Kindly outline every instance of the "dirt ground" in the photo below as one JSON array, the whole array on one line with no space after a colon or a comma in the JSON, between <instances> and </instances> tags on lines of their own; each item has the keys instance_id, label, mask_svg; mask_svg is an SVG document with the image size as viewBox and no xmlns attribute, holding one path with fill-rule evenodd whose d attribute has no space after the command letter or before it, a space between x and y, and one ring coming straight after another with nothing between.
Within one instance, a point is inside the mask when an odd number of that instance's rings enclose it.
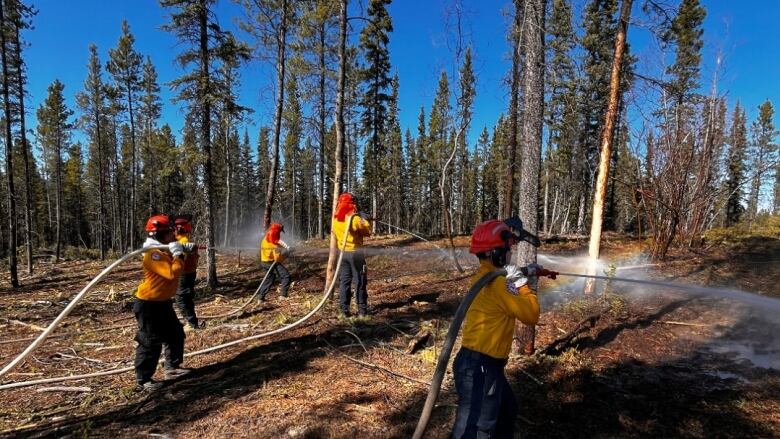
<instances>
[{"instance_id":1,"label":"dirt ground","mask_svg":"<svg viewBox=\"0 0 780 439\"><path fill-rule=\"evenodd\" d=\"M0 437L150 437L215 438L219 437L362 438L409 437L416 424L450 318L469 286L469 274L458 274L434 247L403 236L371 239L368 262L370 319L362 321L337 319L335 301L301 327L275 336L188 359L184 364L197 370L150 395L136 390L132 372L47 386L83 387L82 391L39 391L47 385L0 391ZM536 356L511 358L507 372L521 406L516 425L521 437L691 437L780 437L780 315L735 301L707 296L692 296L660 288L638 290L613 281L605 294L582 299L569 278L556 281L544 281L541 299L545 305L536 336ZM131 295L140 278L138 262L123 265L81 303L49 340L2 382L11 382L92 372L130 365L134 350ZM780 297L780 239L758 239L726 247L674 254L665 264L641 267L618 275L736 288ZM40 266L32 279L21 279L25 288L12 292L4 280L0 287L0 357L5 365L63 309L69 299L106 265L95 262L72 261ZM295 281L287 301L272 293L269 302L253 304L236 317L207 320L207 329L187 333L186 351L192 351L282 326L303 316L318 302L323 290L326 254L320 242L297 250L289 265ZM256 290L263 273L250 254L219 255L220 288L211 293L200 283L197 304L199 315L221 314L237 308ZM431 438L446 438L453 419L456 400L449 370L427 434ZM613 236L605 244L606 257L618 261L637 261L638 244ZM548 243L541 251L563 258L584 253L582 241ZM407 354L408 343L422 330L432 334L425 347ZM466 237L457 240L466 262Z\"/></svg>"}]
</instances>

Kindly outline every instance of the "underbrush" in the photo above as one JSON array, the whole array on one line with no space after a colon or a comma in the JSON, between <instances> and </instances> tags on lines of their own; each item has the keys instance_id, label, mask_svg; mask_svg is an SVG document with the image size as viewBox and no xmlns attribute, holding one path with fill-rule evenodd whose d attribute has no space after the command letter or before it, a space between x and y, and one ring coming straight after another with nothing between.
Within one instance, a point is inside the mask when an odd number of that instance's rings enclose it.
<instances>
[{"instance_id":1,"label":"underbrush","mask_svg":"<svg viewBox=\"0 0 780 439\"><path fill-rule=\"evenodd\" d=\"M755 222L751 225L745 222L739 224L731 227L727 227L715 228L705 232L704 238L706 243L717 244L736 244L746 240L757 238L763 238L780 239L780 214L774 215L768 215L764 214L758 216Z\"/></svg>"}]
</instances>

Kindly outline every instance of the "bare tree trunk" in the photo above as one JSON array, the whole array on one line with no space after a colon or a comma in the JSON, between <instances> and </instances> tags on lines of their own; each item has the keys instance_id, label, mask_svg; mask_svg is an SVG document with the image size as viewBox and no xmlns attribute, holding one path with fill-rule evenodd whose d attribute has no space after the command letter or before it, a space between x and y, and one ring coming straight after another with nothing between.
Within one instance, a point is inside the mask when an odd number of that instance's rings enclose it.
<instances>
[{"instance_id":1,"label":"bare tree trunk","mask_svg":"<svg viewBox=\"0 0 780 439\"><path fill-rule=\"evenodd\" d=\"M55 192L55 221L56 231L55 240L56 244L55 257L55 261L59 263L61 256L61 240L62 236L61 231L61 221L62 217L61 213L62 209L62 162L61 151L62 147L61 142L61 135L58 131L57 137L55 171L55 181L56 185Z\"/></svg>"},{"instance_id":2,"label":"bare tree trunk","mask_svg":"<svg viewBox=\"0 0 780 439\"><path fill-rule=\"evenodd\" d=\"M14 24L14 44L16 59L19 64L16 79L17 80L20 130L20 136L24 168L25 188L25 239L28 275L33 275L32 234L32 191L30 165L30 151L26 136L26 128L24 96L24 90L23 65L21 49L21 44L18 25Z\"/></svg>"},{"instance_id":3,"label":"bare tree trunk","mask_svg":"<svg viewBox=\"0 0 780 439\"><path fill-rule=\"evenodd\" d=\"M456 135L453 149L447 161L442 168L441 178L439 183L443 214L445 225L445 230L450 246L450 253L456 267L460 273L464 273L464 270L459 263L455 249L452 233L452 220L450 212L450 208L448 204L446 187L447 177L447 170L455 155L458 150L458 142L465 127L461 126Z\"/></svg>"},{"instance_id":4,"label":"bare tree trunk","mask_svg":"<svg viewBox=\"0 0 780 439\"><path fill-rule=\"evenodd\" d=\"M602 134L600 160L596 186L594 195L592 219L589 246L589 256L594 261L599 259L604 207L612 153L612 146L617 118L620 93L620 71L625 48L626 35L631 12L632 0L623 0L618 30L616 38L614 54L611 73L609 99ZM595 286L595 281L591 279L586 279L584 293L591 293ZM591 274L595 274L595 264L591 264Z\"/></svg>"},{"instance_id":5,"label":"bare tree trunk","mask_svg":"<svg viewBox=\"0 0 780 439\"><path fill-rule=\"evenodd\" d=\"M204 194L207 205L205 211L207 250L207 286L214 290L218 284L216 265L214 213L214 202L212 176L211 125L211 103L209 99L210 87L210 78L209 65L210 61L208 27L208 12L206 0L200 0L198 7L199 31L199 53L200 63L198 96L201 106L201 139L205 156L204 171Z\"/></svg>"},{"instance_id":6,"label":"bare tree trunk","mask_svg":"<svg viewBox=\"0 0 780 439\"><path fill-rule=\"evenodd\" d=\"M128 245L130 249L135 248L138 240L136 225L137 199L137 151L135 131L134 111L131 86L128 80L127 88L128 98L128 108L130 125L131 143L132 152L131 153L131 182L130 205L130 213L128 217L129 221L128 228Z\"/></svg>"},{"instance_id":7,"label":"bare tree trunk","mask_svg":"<svg viewBox=\"0 0 780 439\"><path fill-rule=\"evenodd\" d=\"M224 152L226 168L226 181L225 210L224 227L222 245L226 247L228 246L228 239L230 228L231 189L232 171L232 161L230 151L230 118L226 116L225 137L225 145Z\"/></svg>"},{"instance_id":8,"label":"bare tree trunk","mask_svg":"<svg viewBox=\"0 0 780 439\"><path fill-rule=\"evenodd\" d=\"M347 28L347 12L348 0L340 0L339 26L340 30L339 45L339 66L336 101L336 145L334 157L335 168L333 185L332 208L332 215L336 211L338 199L341 193L342 183L343 154L345 143L344 104L346 81L346 50ZM329 256L326 273L326 288L330 283L334 275L335 263L336 263L337 245L335 234L331 233L330 238Z\"/></svg>"},{"instance_id":9,"label":"bare tree trunk","mask_svg":"<svg viewBox=\"0 0 780 439\"><path fill-rule=\"evenodd\" d=\"M526 230L534 235L538 234L539 198L541 154L543 134L544 100L544 46L545 0L526 0L524 10L524 28L528 30L524 37L525 58L523 72L524 108L524 121L522 131L522 143L523 149L520 173L519 213ZM522 242L517 245L516 264L525 265L537 262L537 249L528 243ZM535 327L522 325L516 328L525 354L530 355L534 350Z\"/></svg>"},{"instance_id":10,"label":"bare tree trunk","mask_svg":"<svg viewBox=\"0 0 780 439\"><path fill-rule=\"evenodd\" d=\"M513 35L514 47L512 59L511 75L510 106L509 110L510 124L509 143L507 146L507 166L505 180L505 186L500 211L501 217L506 218L512 216L512 206L514 181L515 177L515 163L518 145L518 126L520 74L521 53L523 41L524 28L525 24L524 18L525 10L524 0L515 0L515 18L513 30Z\"/></svg>"},{"instance_id":11,"label":"bare tree trunk","mask_svg":"<svg viewBox=\"0 0 780 439\"><path fill-rule=\"evenodd\" d=\"M11 286L18 289L19 285L17 270L17 240L16 195L14 185L13 158L13 143L11 125L11 108L9 88L8 63L6 48L6 32L0 32L0 45L2 45L0 52L2 56L3 87L5 125L6 163L6 171L8 195L9 237L9 266ZM0 4L0 29L5 29L5 2Z\"/></svg>"},{"instance_id":12,"label":"bare tree trunk","mask_svg":"<svg viewBox=\"0 0 780 439\"><path fill-rule=\"evenodd\" d=\"M320 23L319 34L319 65L320 69L319 84L320 99L319 118L319 141L320 145L318 167L318 178L319 188L317 233L319 239L324 239L324 218L325 188L325 156L326 92L325 88L326 74L327 73L325 55L326 48L325 33L325 19Z\"/></svg>"},{"instance_id":13,"label":"bare tree trunk","mask_svg":"<svg viewBox=\"0 0 780 439\"><path fill-rule=\"evenodd\" d=\"M286 57L286 49L288 6L288 0L282 0L282 14L280 26L277 37L277 85L278 89L277 94L274 125L273 144L274 149L266 194L266 203L263 220L264 228L267 230L271 223L271 218L276 188L276 182L279 165L279 155L282 115L284 100Z\"/></svg>"}]
</instances>

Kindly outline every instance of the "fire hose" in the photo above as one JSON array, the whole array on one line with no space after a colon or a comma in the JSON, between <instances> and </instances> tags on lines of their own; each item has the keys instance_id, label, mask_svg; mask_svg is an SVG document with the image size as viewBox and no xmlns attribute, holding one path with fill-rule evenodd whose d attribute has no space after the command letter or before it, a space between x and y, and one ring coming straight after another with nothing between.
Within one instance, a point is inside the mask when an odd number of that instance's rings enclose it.
<instances>
[{"instance_id":1,"label":"fire hose","mask_svg":"<svg viewBox=\"0 0 780 439\"><path fill-rule=\"evenodd\" d=\"M43 342L56 327L72 310L85 295L106 275L119 265L132 257L150 249L160 249L167 248L167 246L153 246L131 252L114 262L91 281L68 305L63 311L47 328L43 333L20 354L0 371L0 378L22 361L36 348ZM185 354L185 358L205 354L250 341L272 336L299 326L319 311L327 302L335 286L338 277L334 274L340 270L349 229L353 216L348 216L347 221L348 225L339 251L339 255L331 284L326 289L318 305L303 317L296 321L275 330L235 340L218 345ZM133 370L133 366L87 374L75 375L12 383L0 385L0 390L4 390L43 384L75 380L122 373Z\"/></svg>"}]
</instances>

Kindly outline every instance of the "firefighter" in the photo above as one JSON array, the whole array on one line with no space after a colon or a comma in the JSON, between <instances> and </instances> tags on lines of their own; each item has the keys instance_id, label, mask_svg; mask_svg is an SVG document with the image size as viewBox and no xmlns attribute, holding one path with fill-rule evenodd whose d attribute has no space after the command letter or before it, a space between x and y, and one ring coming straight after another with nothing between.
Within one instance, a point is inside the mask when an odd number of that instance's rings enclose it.
<instances>
[{"instance_id":1,"label":"firefighter","mask_svg":"<svg viewBox=\"0 0 780 439\"><path fill-rule=\"evenodd\" d=\"M175 300L181 314L187 322L190 329L201 329L195 310L194 301L196 274L199 257L196 246L186 256L175 298ZM191 216L187 215L180 215L175 220L175 224L176 240L183 245L190 243L190 239L193 228L191 222Z\"/></svg>"},{"instance_id":2,"label":"firefighter","mask_svg":"<svg viewBox=\"0 0 780 439\"><path fill-rule=\"evenodd\" d=\"M483 437L498 438L512 438L517 410L515 398L504 374L504 369L511 349L516 319L528 325L536 325L540 312L536 294L539 276L553 276L557 273L543 269L540 265L533 264L519 269L513 266L507 266L508 276L499 276L485 286L472 303L465 316L462 338L462 346L455 359L453 367L458 403L456 418L451 437L455 439ZM472 285L485 274L505 266L511 258L511 246L515 244L518 237L512 230L521 220L514 218L506 222L492 220L479 224L474 231L469 251L478 257L480 266L474 276Z\"/></svg>"},{"instance_id":3,"label":"firefighter","mask_svg":"<svg viewBox=\"0 0 780 439\"><path fill-rule=\"evenodd\" d=\"M148 235L143 248L161 245L168 245L168 252L158 249L150 249L143 254L143 263L144 279L137 289L133 310L139 327L135 339L138 344L136 350L135 363L136 381L143 390L153 391L159 389L163 384L152 379L163 348L165 356L164 374L167 379L176 378L187 374L192 370L180 367L183 360L185 334L173 308L173 301L185 263L185 251L192 251L195 244L183 244L176 240L173 224L167 215L155 215L148 219L145 229Z\"/></svg>"},{"instance_id":4,"label":"firefighter","mask_svg":"<svg viewBox=\"0 0 780 439\"><path fill-rule=\"evenodd\" d=\"M289 271L281 264L286 258L289 247L285 242L280 239L281 235L284 231L284 226L278 223L272 223L262 240L260 254L261 260L261 264L266 270L270 270L260 288L260 301L265 301L265 298L274 282L279 278L281 290L280 297L287 298L291 279Z\"/></svg>"},{"instance_id":5,"label":"firefighter","mask_svg":"<svg viewBox=\"0 0 780 439\"><path fill-rule=\"evenodd\" d=\"M350 306L352 295L352 282L354 279L356 286L356 298L359 318L367 315L367 267L364 254L361 250L364 238L370 236L370 224L366 214L361 215L357 213L357 207L351 194L346 192L340 195L332 224L332 231L336 238L338 247L343 250L342 263L338 274L340 283L339 296L341 314L345 317L350 317ZM346 223L352 214L350 224ZM346 233L346 244L343 243Z\"/></svg>"}]
</instances>

